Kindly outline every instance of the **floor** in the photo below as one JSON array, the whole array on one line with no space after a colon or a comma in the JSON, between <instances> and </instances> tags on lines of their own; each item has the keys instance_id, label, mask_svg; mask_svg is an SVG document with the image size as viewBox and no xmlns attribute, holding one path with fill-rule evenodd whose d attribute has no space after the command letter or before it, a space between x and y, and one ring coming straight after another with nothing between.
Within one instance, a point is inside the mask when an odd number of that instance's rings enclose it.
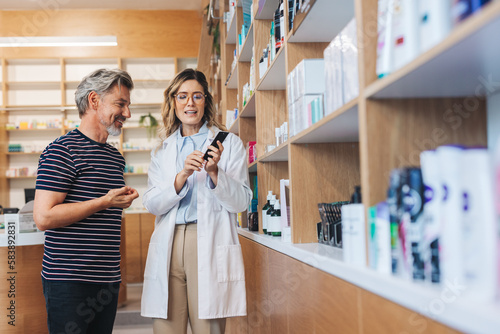
<instances>
[{"instance_id":1,"label":"floor","mask_svg":"<svg viewBox=\"0 0 500 334\"><path fill-rule=\"evenodd\" d=\"M140 316L142 288L142 284L127 284L127 300L125 304L118 307L117 313L112 334L153 334L152 320L149 318L145 318ZM192 334L189 324L188 325L188 329L186 334Z\"/></svg>"},{"instance_id":2,"label":"floor","mask_svg":"<svg viewBox=\"0 0 500 334\"><path fill-rule=\"evenodd\" d=\"M113 331L113 334L153 334L152 320L148 318L144 318L140 316L140 312L142 288L142 284L127 284L127 301L125 305L119 306Z\"/></svg>"}]
</instances>

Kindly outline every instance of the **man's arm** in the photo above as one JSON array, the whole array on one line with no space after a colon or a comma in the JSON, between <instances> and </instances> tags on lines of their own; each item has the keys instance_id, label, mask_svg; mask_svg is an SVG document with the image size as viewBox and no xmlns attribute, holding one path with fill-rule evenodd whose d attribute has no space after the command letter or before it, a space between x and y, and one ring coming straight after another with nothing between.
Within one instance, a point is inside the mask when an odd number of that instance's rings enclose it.
<instances>
[{"instance_id":1,"label":"man's arm","mask_svg":"<svg viewBox=\"0 0 500 334\"><path fill-rule=\"evenodd\" d=\"M67 193L36 189L35 193L34 208L34 219L37 226L41 231L66 226L82 220L99 211L112 207L125 208L129 207L134 199L138 197L137 191L129 186L110 190L107 194L99 198L77 203L63 203Z\"/></svg>"}]
</instances>

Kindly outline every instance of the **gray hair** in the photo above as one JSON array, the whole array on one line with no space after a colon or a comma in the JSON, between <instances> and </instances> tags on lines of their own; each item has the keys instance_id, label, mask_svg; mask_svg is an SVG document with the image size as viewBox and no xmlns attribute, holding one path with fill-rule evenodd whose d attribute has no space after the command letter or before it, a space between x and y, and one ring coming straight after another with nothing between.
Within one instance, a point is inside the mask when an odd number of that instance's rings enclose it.
<instances>
[{"instance_id":1,"label":"gray hair","mask_svg":"<svg viewBox=\"0 0 500 334\"><path fill-rule=\"evenodd\" d=\"M89 106L88 98L89 94L93 91L101 97L101 98L108 93L117 85L120 89L122 84L130 90L132 90L134 86L131 76L126 71L118 69L98 69L82 79L77 88L75 94L75 100L79 113L80 119L85 113Z\"/></svg>"}]
</instances>

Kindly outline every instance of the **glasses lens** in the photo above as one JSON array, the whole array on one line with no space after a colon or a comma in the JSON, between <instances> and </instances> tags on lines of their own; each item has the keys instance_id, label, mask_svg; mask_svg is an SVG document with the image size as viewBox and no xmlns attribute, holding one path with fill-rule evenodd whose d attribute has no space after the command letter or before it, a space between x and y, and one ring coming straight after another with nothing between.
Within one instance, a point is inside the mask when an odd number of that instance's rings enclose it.
<instances>
[{"instance_id":1,"label":"glasses lens","mask_svg":"<svg viewBox=\"0 0 500 334\"><path fill-rule=\"evenodd\" d=\"M193 100L197 103L201 103L204 99L204 95L200 93L197 93L193 95Z\"/></svg>"}]
</instances>

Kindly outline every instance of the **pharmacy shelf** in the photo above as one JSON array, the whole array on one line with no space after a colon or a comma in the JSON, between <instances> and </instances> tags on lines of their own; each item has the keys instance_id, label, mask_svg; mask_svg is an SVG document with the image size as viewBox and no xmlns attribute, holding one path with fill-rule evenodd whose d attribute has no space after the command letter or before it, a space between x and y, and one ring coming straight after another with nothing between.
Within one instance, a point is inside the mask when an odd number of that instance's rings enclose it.
<instances>
[{"instance_id":1,"label":"pharmacy shelf","mask_svg":"<svg viewBox=\"0 0 500 334\"><path fill-rule=\"evenodd\" d=\"M127 176L146 176L149 174L147 173L125 173L122 175Z\"/></svg>"},{"instance_id":2,"label":"pharmacy shelf","mask_svg":"<svg viewBox=\"0 0 500 334\"><path fill-rule=\"evenodd\" d=\"M255 93L251 95L248 101L242 110L239 117L254 117L256 116L255 103Z\"/></svg>"},{"instance_id":3,"label":"pharmacy shelf","mask_svg":"<svg viewBox=\"0 0 500 334\"><path fill-rule=\"evenodd\" d=\"M269 20L274 18L274 13L278 7L279 5L279 0L260 0L257 2L259 7L255 16L255 19Z\"/></svg>"},{"instance_id":4,"label":"pharmacy shelf","mask_svg":"<svg viewBox=\"0 0 500 334\"><path fill-rule=\"evenodd\" d=\"M42 131L46 132L51 131L57 131L59 132L63 129L61 128L31 128L27 129L5 129L9 132L18 132L35 131Z\"/></svg>"},{"instance_id":5,"label":"pharmacy shelf","mask_svg":"<svg viewBox=\"0 0 500 334\"><path fill-rule=\"evenodd\" d=\"M138 153L151 152L152 149L123 149L122 152L125 153Z\"/></svg>"},{"instance_id":6,"label":"pharmacy shelf","mask_svg":"<svg viewBox=\"0 0 500 334\"><path fill-rule=\"evenodd\" d=\"M40 82L42 81L37 82L33 81L14 82L10 81L12 82L6 82L7 88L10 89L60 89L60 85L62 84L58 81L50 81Z\"/></svg>"},{"instance_id":7,"label":"pharmacy shelf","mask_svg":"<svg viewBox=\"0 0 500 334\"><path fill-rule=\"evenodd\" d=\"M230 89L237 89L238 81L238 77L237 73L238 69L238 66L237 63L230 75L226 83L226 87Z\"/></svg>"},{"instance_id":8,"label":"pharmacy shelf","mask_svg":"<svg viewBox=\"0 0 500 334\"><path fill-rule=\"evenodd\" d=\"M271 162L288 161L288 155L289 147L288 142L285 142L271 151L266 153L262 157L258 159L258 162Z\"/></svg>"},{"instance_id":9,"label":"pharmacy shelf","mask_svg":"<svg viewBox=\"0 0 500 334\"><path fill-rule=\"evenodd\" d=\"M402 68L371 84L365 90L365 96L371 98L449 97L474 96L482 96L491 93L491 89L496 89L496 83L500 75L500 43L494 43L500 30L500 2L490 2L484 9L470 17L454 29L446 39Z\"/></svg>"},{"instance_id":10,"label":"pharmacy shelf","mask_svg":"<svg viewBox=\"0 0 500 334\"><path fill-rule=\"evenodd\" d=\"M257 90L263 91L268 90L286 90L286 66L285 47L281 47L273 61L257 86Z\"/></svg>"},{"instance_id":11,"label":"pharmacy shelf","mask_svg":"<svg viewBox=\"0 0 500 334\"><path fill-rule=\"evenodd\" d=\"M252 54L252 48L254 44L253 27L253 23L252 23L241 50L239 57L239 61L242 62L250 62L253 55Z\"/></svg>"},{"instance_id":12,"label":"pharmacy shelf","mask_svg":"<svg viewBox=\"0 0 500 334\"><path fill-rule=\"evenodd\" d=\"M257 165L258 161L256 161L252 162L252 163L248 165L248 169L249 173L256 173L257 171Z\"/></svg>"},{"instance_id":13,"label":"pharmacy shelf","mask_svg":"<svg viewBox=\"0 0 500 334\"><path fill-rule=\"evenodd\" d=\"M10 155L14 155L12 156L21 155L41 155L42 152L8 152L5 154Z\"/></svg>"},{"instance_id":14,"label":"pharmacy shelf","mask_svg":"<svg viewBox=\"0 0 500 334\"><path fill-rule=\"evenodd\" d=\"M237 40L236 24L237 18L236 20L237 15L236 11L235 11L229 26L229 30L227 31L227 35L226 39L225 44L235 44Z\"/></svg>"},{"instance_id":15,"label":"pharmacy shelf","mask_svg":"<svg viewBox=\"0 0 500 334\"><path fill-rule=\"evenodd\" d=\"M233 122L228 130L228 131L237 135L239 135L239 120L240 116L238 116L238 118Z\"/></svg>"},{"instance_id":16,"label":"pharmacy shelf","mask_svg":"<svg viewBox=\"0 0 500 334\"><path fill-rule=\"evenodd\" d=\"M26 176L16 176L12 177L8 176L6 178L10 180L21 179L35 179L36 177L36 175L30 175Z\"/></svg>"},{"instance_id":17,"label":"pharmacy shelf","mask_svg":"<svg viewBox=\"0 0 500 334\"><path fill-rule=\"evenodd\" d=\"M304 7L305 13L301 9L294 19L292 33L287 42L329 42L333 40L354 16L354 0L311 0L309 5Z\"/></svg>"},{"instance_id":18,"label":"pharmacy shelf","mask_svg":"<svg viewBox=\"0 0 500 334\"><path fill-rule=\"evenodd\" d=\"M358 107L358 99L356 98L346 104L337 110L328 115L307 129L296 135L291 138L291 143L295 144L316 143L345 142L359 142Z\"/></svg>"},{"instance_id":19,"label":"pharmacy shelf","mask_svg":"<svg viewBox=\"0 0 500 334\"><path fill-rule=\"evenodd\" d=\"M341 249L317 243L294 244L282 242L280 238L249 231L244 228L238 228L238 234L269 248L305 263L382 297L401 305L463 332L470 333L497 333L500 326L500 303L479 303L468 296L466 286L457 286L455 282L449 282L440 286L428 284L419 284L388 275L383 275L367 268L363 268L344 263Z\"/></svg>"}]
</instances>

